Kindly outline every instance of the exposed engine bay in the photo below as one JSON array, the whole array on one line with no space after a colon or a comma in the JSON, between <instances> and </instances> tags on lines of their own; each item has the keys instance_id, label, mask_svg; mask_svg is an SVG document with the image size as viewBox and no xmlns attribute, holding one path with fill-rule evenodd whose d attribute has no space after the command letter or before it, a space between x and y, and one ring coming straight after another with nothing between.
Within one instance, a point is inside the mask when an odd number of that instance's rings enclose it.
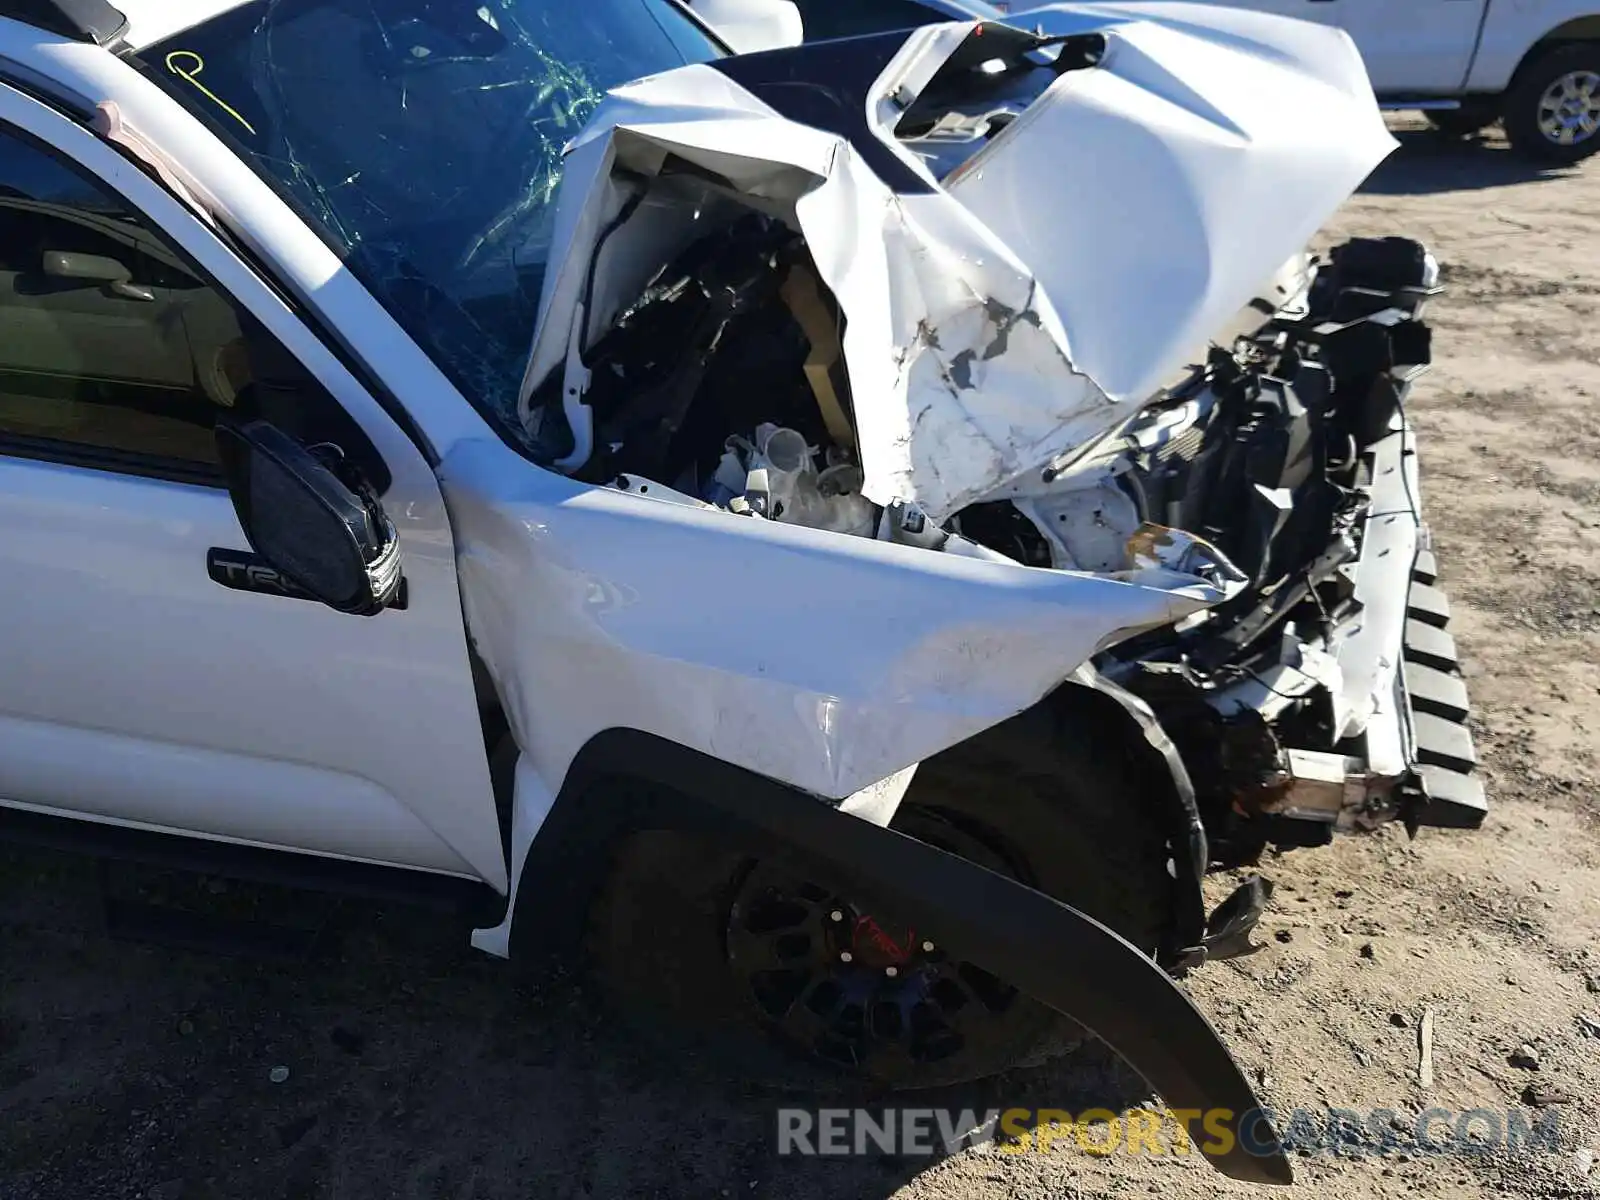
<instances>
[{"instance_id":1,"label":"exposed engine bay","mask_svg":"<svg viewBox=\"0 0 1600 1200\"><path fill-rule=\"evenodd\" d=\"M1334 698L1339 632L1359 611L1352 571L1371 506L1372 447L1399 422L1401 387L1429 361L1428 327L1417 321L1437 272L1421 245L1399 239L1347 242L1324 263L1307 262L1289 303L1250 333L1217 348L1189 376L1070 464L936 523L911 504L874 505L862 495L850 386L838 349L843 315L815 274L802 239L778 221L749 213L702 239L663 268L586 357L597 449L573 473L589 481L762 519L1043 568L1104 574L1166 569L1210 577L1229 597L1186 621L1109 650L1096 666L1150 702L1181 745L1213 831L1235 828L1241 858L1269 842L1321 841L1326 830L1395 816L1394 802L1359 785L1351 795L1343 771L1320 812L1295 812L1296 768L1319 783L1317 753L1343 759ZM1407 320L1372 323L1398 296ZM541 399L559 427L560 392L552 386Z\"/></svg>"},{"instance_id":2,"label":"exposed engine bay","mask_svg":"<svg viewBox=\"0 0 1600 1200\"><path fill-rule=\"evenodd\" d=\"M1323 218L1315 210L1256 238L1244 183L1224 177L1211 200L1229 227L1180 232L1165 259L1136 245L1071 244L1057 263L1050 221L1017 224L1018 167L1105 114L1092 89L1120 64L1133 81L1160 55L1198 51L1135 23L1118 30L1052 35L940 28L877 60L870 37L837 54L868 59L863 77L892 98L888 123L899 158L870 145L871 186L827 154L752 159L737 120L728 147L649 134L648 81L617 92L618 118L578 150L591 177L586 206L566 214L574 254L546 286L545 307L576 314L536 343L521 411L539 458L580 480L727 514L1003 562L1203 592L1205 608L1101 651L1093 668L1147 704L1183 756L1216 861L1249 862L1267 845L1303 845L1393 818L1471 824L1481 795L1453 816L1424 818L1434 791L1461 791L1471 755L1420 755L1401 666L1422 532L1404 394L1431 358L1424 303L1437 289L1437 264L1419 243L1399 238L1348 241L1320 261L1293 252ZM1349 117L1330 102L1326 180L1300 164L1290 177L1329 212L1363 174L1369 98L1352 92ZM884 217L884 236L817 220L818 161L828 161L835 200ZM747 99L787 100L755 55L723 68L742 88L728 109L765 119ZM1174 134L1167 151L1191 188L1207 191L1199 150ZM862 287L851 243L864 264L888 263L881 294ZM1123 201L1116 178L1080 197L1085 206ZM1107 271L1102 308L1083 268ZM1455 773L1430 787L1418 761ZM891 333L876 355L866 336ZM1270 155L1275 130L1255 139Z\"/></svg>"}]
</instances>

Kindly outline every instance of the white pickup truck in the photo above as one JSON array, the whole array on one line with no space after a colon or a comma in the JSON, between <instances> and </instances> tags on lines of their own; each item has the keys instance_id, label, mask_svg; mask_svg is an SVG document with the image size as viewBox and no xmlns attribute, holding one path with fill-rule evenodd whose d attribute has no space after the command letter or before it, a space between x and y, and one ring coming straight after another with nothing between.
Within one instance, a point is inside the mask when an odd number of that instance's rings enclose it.
<instances>
[{"instance_id":1,"label":"white pickup truck","mask_svg":"<svg viewBox=\"0 0 1600 1200\"><path fill-rule=\"evenodd\" d=\"M1353 239L1312 263L1304 245L1394 147L1350 38L1306 22L1196 5L1156 18L1065 12L1051 33L969 21L739 55L671 0L0 0L0 837L311 886L461 902L479 950L515 959L549 933L581 933L604 984L758 1031L873 1083L916 1086L983 1076L1101 1035L1177 1109L1232 1113L1211 1160L1238 1179L1286 1182L1291 1171L1246 1077L1171 977L1237 945L1263 901L1260 881L1208 915L1205 871L1383 824L1477 826L1487 812L1444 597L1435 589L1406 396L1429 363L1437 262L1406 238Z\"/></svg>"}]
</instances>

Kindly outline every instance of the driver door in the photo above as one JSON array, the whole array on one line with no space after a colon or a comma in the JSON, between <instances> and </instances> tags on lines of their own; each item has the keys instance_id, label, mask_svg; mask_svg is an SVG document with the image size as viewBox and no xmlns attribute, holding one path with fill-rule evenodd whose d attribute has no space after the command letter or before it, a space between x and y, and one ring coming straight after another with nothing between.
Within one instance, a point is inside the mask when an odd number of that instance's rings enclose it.
<instances>
[{"instance_id":1,"label":"driver door","mask_svg":"<svg viewBox=\"0 0 1600 1200\"><path fill-rule=\"evenodd\" d=\"M330 352L267 287L172 198L90 134L0 83L0 210L48 213L54 239L70 227L129 235L98 240L91 273L127 274L124 288L106 288L106 279L59 279L43 285L51 294L79 293L76 305L30 303L39 247L21 236L0 237L0 265L27 277L19 294L0 295L0 355L18 358L17 338L29 338L31 359L0 364L0 804L89 820L481 879L504 891L505 868L461 614L450 529L436 480L419 450ZM285 592L250 552L219 471L210 429L222 414L266 418L300 441L336 442L379 490L404 554L405 605L370 617L348 616Z\"/></svg>"},{"instance_id":2,"label":"driver door","mask_svg":"<svg viewBox=\"0 0 1600 1200\"><path fill-rule=\"evenodd\" d=\"M1340 25L1342 9L1346 0L1203 0L1214 5L1237 8L1293 18L1324 25Z\"/></svg>"}]
</instances>

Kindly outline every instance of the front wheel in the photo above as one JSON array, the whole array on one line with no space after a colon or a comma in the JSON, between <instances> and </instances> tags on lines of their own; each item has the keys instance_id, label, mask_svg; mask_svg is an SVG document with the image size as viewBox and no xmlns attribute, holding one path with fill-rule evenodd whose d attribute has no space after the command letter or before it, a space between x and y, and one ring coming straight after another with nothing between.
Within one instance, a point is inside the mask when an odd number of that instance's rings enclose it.
<instances>
[{"instance_id":1,"label":"front wheel","mask_svg":"<svg viewBox=\"0 0 1600 1200\"><path fill-rule=\"evenodd\" d=\"M824 886L790 869L687 834L645 834L624 845L590 926L590 953L601 983L623 1010L686 1019L696 1027L754 1031L825 1073L878 1086L921 1088L972 1080L1066 1053L1086 1040L1082 1028L974 964L944 952L939 932L862 904L848 886ZM1114 741L1097 743L1070 723L1038 709L923 764L892 828L1046 892L1108 925L1149 954L1156 950L1170 912L1171 879L1162 822L1147 811L1135 773ZM758 1065L765 1083L795 1080L779 1060L745 1051L727 1060L749 1077Z\"/></svg>"},{"instance_id":2,"label":"front wheel","mask_svg":"<svg viewBox=\"0 0 1600 1200\"><path fill-rule=\"evenodd\" d=\"M1514 148L1527 156L1555 163L1572 164L1600 150L1600 42L1584 42L1553 50L1524 69L1505 98L1505 130Z\"/></svg>"}]
</instances>

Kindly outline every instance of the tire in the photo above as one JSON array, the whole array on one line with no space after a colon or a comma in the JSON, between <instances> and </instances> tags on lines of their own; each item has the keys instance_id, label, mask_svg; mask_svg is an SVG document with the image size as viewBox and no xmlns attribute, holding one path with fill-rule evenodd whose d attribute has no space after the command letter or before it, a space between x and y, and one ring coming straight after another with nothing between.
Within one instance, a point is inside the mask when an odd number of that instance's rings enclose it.
<instances>
[{"instance_id":1,"label":"tire","mask_svg":"<svg viewBox=\"0 0 1600 1200\"><path fill-rule=\"evenodd\" d=\"M1491 103L1478 101L1466 101L1460 108L1452 110L1427 110L1422 114L1436 132L1447 138L1458 139L1469 137L1482 131L1492 125L1499 119L1499 114Z\"/></svg>"},{"instance_id":2,"label":"tire","mask_svg":"<svg viewBox=\"0 0 1600 1200\"><path fill-rule=\"evenodd\" d=\"M910 1090L974 1080L1071 1052L1088 1040L1082 1027L974 967L939 957L937 931L911 932L884 914L858 914L848 899L797 879L778 864L753 861L735 847L680 833L637 834L620 848L600 901L591 910L588 945L591 966L611 1005L659 1042L666 1017L674 1050L712 1056L750 1082L816 1087L821 1080ZM1108 925L1153 956L1169 919L1172 885L1162 824L1144 811L1135 770L1104 737L1097 739L1043 706L922 764L892 827L1040 888ZM881 1014L898 1005L907 1015L892 1022L900 1040L880 1036L881 1029L841 1037L838 1025L803 1011L831 984L828 978L774 1006L770 971L747 969L745 963L762 962L760 938L774 904L804 908L805 919L770 936L859 937L865 920L872 934L917 950L898 981L881 980L866 954L881 947L850 940L862 960L842 969L845 989L875 988L864 1009ZM961 1034L913 1032L932 999L939 1011L963 990L956 1004ZM833 963L836 940L802 963L808 979Z\"/></svg>"},{"instance_id":3,"label":"tire","mask_svg":"<svg viewBox=\"0 0 1600 1200\"><path fill-rule=\"evenodd\" d=\"M1547 52L1523 68L1506 95L1504 105L1504 125L1509 141L1518 152L1533 159L1560 164L1575 164L1600 150L1600 42L1573 43ZM1555 91L1571 79L1578 90L1567 95L1568 114L1582 113L1582 127L1575 130L1569 143L1552 136L1550 124L1561 116L1550 109Z\"/></svg>"}]
</instances>

